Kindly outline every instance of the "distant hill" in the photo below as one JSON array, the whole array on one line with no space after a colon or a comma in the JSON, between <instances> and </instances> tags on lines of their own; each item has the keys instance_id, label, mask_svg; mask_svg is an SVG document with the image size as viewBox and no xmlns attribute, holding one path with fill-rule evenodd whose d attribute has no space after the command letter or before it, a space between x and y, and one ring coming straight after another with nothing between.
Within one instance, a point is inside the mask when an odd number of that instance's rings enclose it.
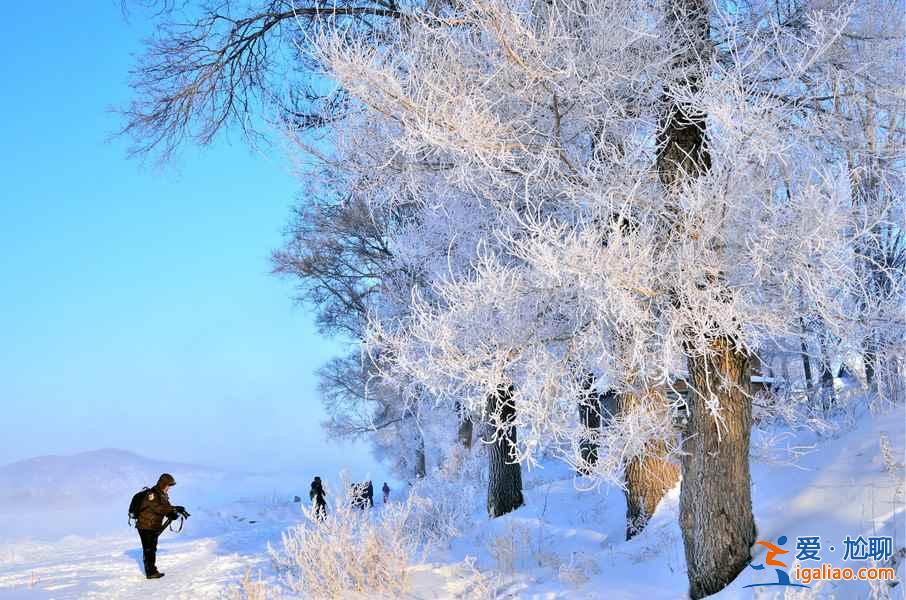
<instances>
[{"instance_id":1,"label":"distant hill","mask_svg":"<svg viewBox=\"0 0 906 600\"><path fill-rule=\"evenodd\" d=\"M219 486L228 476L226 472L217 469L196 465L151 459L128 451L108 448L70 455L47 455L14 462L0 467L0 510L54 509L120 500L145 486L153 485L161 472L172 472L176 478L180 491Z\"/></svg>"}]
</instances>

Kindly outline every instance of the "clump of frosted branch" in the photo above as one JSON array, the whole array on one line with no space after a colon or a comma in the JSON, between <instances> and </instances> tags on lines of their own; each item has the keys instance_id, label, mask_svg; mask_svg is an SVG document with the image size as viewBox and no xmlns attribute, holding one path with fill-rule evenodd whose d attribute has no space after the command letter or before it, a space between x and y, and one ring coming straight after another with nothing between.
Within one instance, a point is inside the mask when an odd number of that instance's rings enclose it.
<instances>
[{"instance_id":1,"label":"clump of frosted branch","mask_svg":"<svg viewBox=\"0 0 906 600\"><path fill-rule=\"evenodd\" d=\"M795 24L781 20L767 4L731 11L715 4L711 23L716 48L699 56L709 76L695 85L687 84L675 58L687 51L663 31L681 20L667 19L656 2L484 0L407 20L379 51L363 41L329 30L319 39L320 60L361 109L336 129L333 165L358 174L352 193L364 199L376 214L393 216L388 232L396 266L368 308L367 347L382 377L405 391L484 416L488 397L502 385L513 385L514 421L520 433L513 460L532 463L543 448L559 448L566 461L579 465L583 432L576 413L587 373L594 374L596 390L628 394L671 383L684 372L686 360L714 354L714 339L731 339L735 348L755 354L768 342L800 334L803 321L816 322L850 347L860 346L874 297L864 283L864 253L882 234L902 196L875 193L870 218L858 209L856 152L839 133L851 127L857 99L893 120L886 135L903 127L895 115L903 97L895 85L871 86L869 73L897 79L878 49L903 27L872 22L870 12L850 3L804 3ZM666 193L656 165L658 122L671 102L705 115L709 170L697 177L682 178ZM653 406L648 415L616 418L601 436L597 475L607 479L652 438L672 439L670 423ZM876 50L868 55L854 50L856 39ZM691 390L706 395L733 382L712 381L712 390ZM871 163L881 183L891 169ZM902 155L891 141L891 161ZM887 308L903 305L895 293Z\"/></svg>"},{"instance_id":2,"label":"clump of frosted branch","mask_svg":"<svg viewBox=\"0 0 906 600\"><path fill-rule=\"evenodd\" d=\"M352 593L361 593L385 595L401 595L408 589L408 567L415 556L420 533L409 528L413 505L409 502L387 504L378 518L372 511L353 508L352 495L348 492L336 503L325 518L319 518L314 509L303 507L306 518L304 522L283 532L279 548L268 547L269 555L284 584L295 593L304 593L313 597L342 598ZM351 487L344 482L344 490Z\"/></svg>"},{"instance_id":3,"label":"clump of frosted branch","mask_svg":"<svg viewBox=\"0 0 906 600\"><path fill-rule=\"evenodd\" d=\"M250 568L242 577L237 584L228 587L221 595L222 600L280 600L282 597L282 591L275 586L271 585L262 579L259 571L255 579Z\"/></svg>"}]
</instances>

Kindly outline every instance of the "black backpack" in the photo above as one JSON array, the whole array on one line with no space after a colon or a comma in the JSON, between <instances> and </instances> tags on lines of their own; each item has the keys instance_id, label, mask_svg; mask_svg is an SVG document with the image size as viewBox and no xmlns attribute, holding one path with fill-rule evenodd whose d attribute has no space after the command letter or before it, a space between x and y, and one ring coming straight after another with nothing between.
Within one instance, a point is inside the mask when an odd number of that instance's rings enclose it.
<instances>
[{"instance_id":1,"label":"black backpack","mask_svg":"<svg viewBox=\"0 0 906 600\"><path fill-rule=\"evenodd\" d=\"M143 503L150 489L147 486L133 496L129 506L128 515L128 522L130 526L137 526L138 517Z\"/></svg>"}]
</instances>

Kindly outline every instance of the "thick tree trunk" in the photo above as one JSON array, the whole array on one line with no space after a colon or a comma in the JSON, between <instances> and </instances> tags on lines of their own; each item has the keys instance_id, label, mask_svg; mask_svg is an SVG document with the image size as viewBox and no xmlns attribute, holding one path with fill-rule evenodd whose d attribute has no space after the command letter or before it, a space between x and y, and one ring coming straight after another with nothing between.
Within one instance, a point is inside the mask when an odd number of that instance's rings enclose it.
<instances>
[{"instance_id":1,"label":"thick tree trunk","mask_svg":"<svg viewBox=\"0 0 906 600\"><path fill-rule=\"evenodd\" d=\"M748 388L747 358L737 352L730 340L717 339L712 342L718 351L717 356L689 359L689 372L692 389L689 398L689 415L683 448L680 522L684 543L691 597L697 599L717 592L733 580L748 562L755 531L752 513L748 455L751 421L751 401L740 389L717 387L723 378ZM665 85L667 108L659 130L658 175L666 190L668 206L682 206L673 196L682 192L681 183L706 174L712 164L706 141L706 116L698 108L679 101L695 92L709 68L712 45L709 36L709 3L705 0L670 0L664 22L679 51L674 60L675 74ZM709 285L724 285L718 274ZM709 407L715 403L719 411L715 415Z\"/></svg>"},{"instance_id":2,"label":"thick tree trunk","mask_svg":"<svg viewBox=\"0 0 906 600\"><path fill-rule=\"evenodd\" d=\"M712 342L717 354L706 358L694 357L689 359L689 376L693 389L689 397L689 416L682 456L683 475L680 500L680 523L684 542L691 598L698 599L718 592L736 578L750 561L750 549L755 540L755 526L752 512L749 464L749 450L752 414L750 399L747 395L747 359L729 340L722 339ZM713 413L709 403L716 404L717 415Z\"/></svg>"},{"instance_id":3,"label":"thick tree trunk","mask_svg":"<svg viewBox=\"0 0 906 600\"><path fill-rule=\"evenodd\" d=\"M649 443L646 458L634 458L625 468L625 477L627 509L626 540L630 539L642 531L653 514L664 495L675 486L679 478L679 466L666 460L667 447L662 441Z\"/></svg>"},{"instance_id":4,"label":"thick tree trunk","mask_svg":"<svg viewBox=\"0 0 906 600\"><path fill-rule=\"evenodd\" d=\"M627 504L626 523L626 540L630 539L643 530L662 498L679 481L679 467L667 459L667 445L661 440L652 440L646 446L644 456L632 458L626 466L624 473L625 495ZM620 397L620 411L643 410L667 410L666 399L659 391L651 390L648 394L643 406L641 400L635 395L625 394Z\"/></svg>"},{"instance_id":5,"label":"thick tree trunk","mask_svg":"<svg viewBox=\"0 0 906 600\"><path fill-rule=\"evenodd\" d=\"M516 408L512 396L512 388L501 387L496 394L492 394L488 399L488 424L486 428L485 441L488 447L489 463L489 483L487 501L488 514L494 518L513 511L524 504L522 488L521 465L515 461L516 453L516 428L512 423L515 418Z\"/></svg>"}]
</instances>

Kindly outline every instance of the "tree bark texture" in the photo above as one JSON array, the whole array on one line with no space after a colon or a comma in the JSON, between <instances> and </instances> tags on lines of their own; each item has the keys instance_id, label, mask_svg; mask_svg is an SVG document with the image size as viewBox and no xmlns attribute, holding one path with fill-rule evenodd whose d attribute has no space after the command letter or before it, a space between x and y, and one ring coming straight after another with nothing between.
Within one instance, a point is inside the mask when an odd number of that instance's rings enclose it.
<instances>
[{"instance_id":1,"label":"tree bark texture","mask_svg":"<svg viewBox=\"0 0 906 600\"><path fill-rule=\"evenodd\" d=\"M488 514L493 518L509 513L523 505L521 466L516 460L517 431L513 423L516 413L511 387L500 387L496 393L489 396L487 409L488 421L484 441L488 447L489 463L489 483L487 501Z\"/></svg>"},{"instance_id":2,"label":"tree bark texture","mask_svg":"<svg viewBox=\"0 0 906 600\"><path fill-rule=\"evenodd\" d=\"M716 593L732 581L748 562L755 531L752 511L748 452L751 422L751 401L738 387L748 390L747 357L739 352L732 340L718 338L711 341L715 352L704 357L690 356L688 362L690 381L689 414L683 446L680 521L687 564L691 598L696 599ZM665 84L666 109L659 126L657 166L659 177L665 189L668 206L682 206L674 196L682 192L682 183L706 174L712 165L706 139L706 115L697 107L680 100L695 93L710 68L712 45L709 35L709 3L705 0L671 0L667 5L664 22L677 47L673 74ZM724 285L719 275L710 285ZM719 384L726 381L736 384L724 388ZM717 409L715 415L709 408L709 404Z\"/></svg>"},{"instance_id":3,"label":"tree bark texture","mask_svg":"<svg viewBox=\"0 0 906 600\"><path fill-rule=\"evenodd\" d=\"M646 446L644 455L632 458L625 467L624 475L625 495L627 504L626 521L626 539L628 540L643 530L664 495L675 486L679 479L679 467L667 459L668 447L663 440L652 440ZM667 410L666 399L658 390L651 390L644 400L633 394L623 394L620 398L620 411L641 410Z\"/></svg>"},{"instance_id":4,"label":"tree bark texture","mask_svg":"<svg viewBox=\"0 0 906 600\"><path fill-rule=\"evenodd\" d=\"M684 541L691 598L698 599L718 592L735 579L750 561L750 549L755 540L755 526L752 512L749 452L752 415L751 401L746 392L747 358L727 340L715 340L714 345L717 354L706 357L694 357L689 359L689 376L693 387L689 399L689 414L682 454L682 480L680 500L680 523ZM716 404L717 416L712 413L708 403Z\"/></svg>"}]
</instances>

